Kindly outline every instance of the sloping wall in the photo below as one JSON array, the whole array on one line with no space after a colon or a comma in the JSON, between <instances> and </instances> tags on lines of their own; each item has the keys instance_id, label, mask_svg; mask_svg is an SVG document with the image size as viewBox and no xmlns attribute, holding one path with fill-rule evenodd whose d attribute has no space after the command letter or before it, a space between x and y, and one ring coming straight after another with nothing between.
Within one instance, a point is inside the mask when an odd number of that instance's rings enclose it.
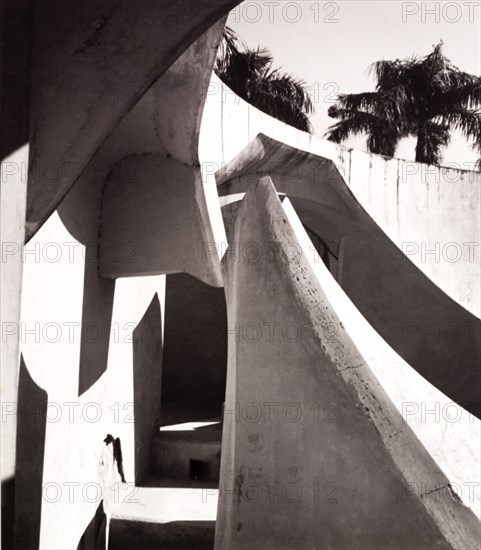
<instances>
[{"instance_id":1,"label":"sloping wall","mask_svg":"<svg viewBox=\"0 0 481 550\"><path fill-rule=\"evenodd\" d=\"M209 85L200 139L200 156L205 175L218 171L219 180L229 177L229 164L260 132L293 147L333 160L359 202L396 245L407 254L406 262L413 261L431 280L468 311L479 315L479 205L481 173L436 168L351 150L300 132L260 112L236 96L213 75ZM481 423L420 376L378 335L371 330L369 338L359 338L364 353L379 380L405 419L442 468L468 505L480 516L480 451ZM445 241L471 243L468 255L464 254L457 262L448 261L456 248L446 249L449 255L437 254L420 254ZM226 218L236 202L242 199L243 193L220 197ZM451 338L439 326L439 338ZM357 325L367 323L358 312ZM254 172L251 183L258 179ZM227 244L219 248L225 253ZM417 244L418 254L412 254ZM428 331L432 327L420 327Z\"/></svg>"},{"instance_id":2,"label":"sloping wall","mask_svg":"<svg viewBox=\"0 0 481 550\"><path fill-rule=\"evenodd\" d=\"M200 157L206 174L223 169L259 132L302 150L331 159L337 166L359 202L397 246L440 288L469 311L479 317L481 309L480 248L481 223L479 215L481 196L481 173L447 168L440 168L397 159L390 159L357 150L349 149L301 132L272 118L249 105L237 96L214 75L207 84L207 98L201 130Z\"/></svg>"}]
</instances>

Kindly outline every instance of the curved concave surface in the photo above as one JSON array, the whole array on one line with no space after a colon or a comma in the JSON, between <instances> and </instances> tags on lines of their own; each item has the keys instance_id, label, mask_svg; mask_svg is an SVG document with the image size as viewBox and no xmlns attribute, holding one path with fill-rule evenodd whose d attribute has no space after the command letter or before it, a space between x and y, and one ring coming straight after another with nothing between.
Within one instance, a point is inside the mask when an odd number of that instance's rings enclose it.
<instances>
[{"instance_id":1,"label":"curved concave surface","mask_svg":"<svg viewBox=\"0 0 481 550\"><path fill-rule=\"evenodd\" d=\"M113 0L100 0L73 3L62 0L50 0L35 5L32 20L32 57L30 137L31 151L27 204L26 240L30 239L55 209L83 171L90 160L117 124L132 108L146 91L196 39L237 4L240 0L139 0L132 2Z\"/></svg>"},{"instance_id":2,"label":"curved concave surface","mask_svg":"<svg viewBox=\"0 0 481 550\"><path fill-rule=\"evenodd\" d=\"M247 194L238 212L229 252L224 258L229 327L230 333L240 332L240 337L230 338L218 515L216 529L216 549L223 550L257 548L269 549L352 548L387 549L478 548L480 524L472 512L456 498L438 498L438 489L451 487L447 479L396 410L344 328L333 297L324 288L306 256L309 252L309 240L292 210L283 209L270 178L262 178ZM265 327L262 331L243 333L246 326ZM339 327L337 338L333 338L332 326Z\"/></svg>"},{"instance_id":3,"label":"curved concave surface","mask_svg":"<svg viewBox=\"0 0 481 550\"><path fill-rule=\"evenodd\" d=\"M287 194L304 225L326 243L338 260L338 282L367 320L401 357L437 388L475 416L481 418L481 380L480 361L481 339L480 321L444 293L411 262L362 208L346 185L333 161L295 149L260 134L246 149L217 174L218 189L221 196L243 193L259 176L268 175L274 177L278 191Z\"/></svg>"}]
</instances>

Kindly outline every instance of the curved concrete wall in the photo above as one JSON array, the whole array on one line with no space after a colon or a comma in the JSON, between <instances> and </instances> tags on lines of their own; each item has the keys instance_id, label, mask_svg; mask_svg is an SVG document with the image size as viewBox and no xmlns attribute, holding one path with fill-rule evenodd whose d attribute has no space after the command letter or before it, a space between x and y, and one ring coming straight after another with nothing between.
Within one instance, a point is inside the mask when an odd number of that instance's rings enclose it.
<instances>
[{"instance_id":1,"label":"curved concrete wall","mask_svg":"<svg viewBox=\"0 0 481 550\"><path fill-rule=\"evenodd\" d=\"M230 341L226 405L227 415L224 436L216 547L223 550L259 547L267 549L348 548L356 546L370 548L476 548L481 526L472 512L458 501L438 500L424 492L406 497L406 491L423 483L430 487L448 487L449 483L389 399L356 346L357 332L351 325L343 326L343 319L351 319L353 305L339 298L334 281L322 263L310 260L310 241L292 207L283 209L270 179L266 177L250 188L238 212L231 244L251 251L251 256L226 254L224 260L229 327L268 323L279 328L271 339L265 331L253 342L243 338ZM309 413L317 402L323 412L333 404L337 417L330 422ZM267 251L258 252L263 243L278 244ZM331 326L340 327L337 338L332 336ZM284 331L286 327L295 327L295 336ZM312 495L313 488L318 487L321 495Z\"/></svg>"},{"instance_id":2,"label":"curved concrete wall","mask_svg":"<svg viewBox=\"0 0 481 550\"><path fill-rule=\"evenodd\" d=\"M252 182L264 175L271 175L279 191L288 195L305 225L328 244L331 251L338 260L338 279L343 288L373 327L408 363L434 385L471 413L481 419L481 373L478 368L481 352L481 322L444 293L399 250L358 203L335 165L331 160L298 150L260 134L236 157L218 174L219 192L222 196L237 196L248 189ZM452 364L458 365L453 371Z\"/></svg>"},{"instance_id":3,"label":"curved concrete wall","mask_svg":"<svg viewBox=\"0 0 481 550\"><path fill-rule=\"evenodd\" d=\"M479 243L479 226L478 205L481 181L479 173L435 168L347 149L298 131L260 112L236 96L214 75L209 85L201 130L200 155L206 182L209 175L217 171L222 180L230 177L228 165L260 132L297 149L300 153L307 152L332 160L343 176L358 201L397 246L402 250L404 242L426 243L425 252L434 242L454 241L474 243L469 256L464 254L458 262L450 262L441 254L414 254L415 247L404 247L407 254L406 263L411 261L450 297L466 309L465 316L470 319L469 311L479 316ZM358 342L363 354L400 412L458 490L463 492L466 503L480 516L480 453L481 423L415 372L381 337L372 331L361 314L357 313L352 324L366 327ZM245 195L241 193L220 197L226 229L231 228L238 208L233 205ZM436 216L426 216L427 198ZM419 228L419 235L414 238L410 232L414 227ZM269 173L269 166L264 163L261 173ZM370 170L374 177L367 185L366 180ZM227 246L220 244L220 251L225 253ZM249 183L254 183L258 174L254 174ZM453 201L443 199L443 193L447 197L453 197ZM470 353L476 350L469 347L465 351ZM366 330L371 336L366 339ZM343 298L349 300L341 290Z\"/></svg>"},{"instance_id":4,"label":"curved concrete wall","mask_svg":"<svg viewBox=\"0 0 481 550\"><path fill-rule=\"evenodd\" d=\"M34 383L48 394L47 422L44 437L44 469L39 473L26 468L28 457L17 460L17 470L28 474L21 487L42 486L41 510L35 510L39 525L31 523L26 530L40 541L40 547L60 550L76 547L102 502L104 512L109 515L113 505L135 497L134 483L141 481L149 467L151 438L160 416L160 377L165 301L165 273L189 271L217 287L223 285L218 254L203 258L203 242L215 240L208 212L216 198L213 175L210 186L214 198L204 192L197 154L197 146L205 78L209 76L224 23L221 19L182 55L121 122L87 164L79 179L54 213L25 246L26 255L16 254L11 270L24 266L22 311L19 338L26 368ZM139 204L140 193L120 203L121 217L113 210L112 193L128 198L132 181L142 181L146 194ZM120 439L126 483L122 483L108 441ZM182 171L151 174L158 157L182 167ZM155 161L135 165L136 171L120 170L131 159L151 159ZM19 526L30 509L25 503L16 509ZM18 417L20 434L28 434L28 417ZM148 241L154 248L142 256L135 253ZM211 10L227 9L228 2L213 2ZM166 208L174 222L173 228L160 213ZM28 502L28 496L18 491L17 502ZM173 112L170 94L180 100ZM105 263L117 271L101 273ZM204 24L213 14L202 13ZM112 232L101 232L106 223ZM166 246L161 251L155 248L159 243ZM148 206L153 217L144 214ZM103 191L108 180L109 194ZM149 223L156 222L155 232Z\"/></svg>"},{"instance_id":5,"label":"curved concrete wall","mask_svg":"<svg viewBox=\"0 0 481 550\"><path fill-rule=\"evenodd\" d=\"M238 0L201 0L194 3L189 0L159 2L155 0L142 0L133 4L124 4L111 0L70 5L60 0L52 0L45 6L34 5L32 21L32 82L30 139L33 152L31 156L27 203L26 240L30 238L53 212L114 128L153 84L158 80L189 46L240 1ZM162 24L163 20L176 27L176 33L166 33ZM120 43L122 34L127 34L129 46L125 49ZM94 101L90 100L93 88Z\"/></svg>"},{"instance_id":6,"label":"curved concrete wall","mask_svg":"<svg viewBox=\"0 0 481 550\"><path fill-rule=\"evenodd\" d=\"M403 214L398 214L388 181L376 176L389 162L353 152L298 132L250 107L223 87L215 76L208 80L222 23L201 37L197 45L188 49L108 136L121 114L110 110L104 119L95 120L97 130L87 137L71 160L77 159L85 170L64 201L27 245L27 258L18 253L7 266L9 288L15 288L15 297L4 302L10 319L18 321L21 268L24 263L22 315L18 332L6 348L9 366L18 364L18 340L33 384L48 393L43 478L22 479L24 488L31 482L43 485L40 535L40 547L61 550L75 546L99 508L99 492L108 515L115 498L128 498L133 485L120 485L107 435L121 439L126 482L137 480L138 452L142 446L131 422L134 402L161 389L144 387L158 371L159 350L163 343L159 329L165 306L165 275L136 277L137 272L123 269L110 275L131 275L116 281L100 276L98 251L99 223L103 210L103 188L109 173L114 182L115 168L126 156L150 153L173 156L194 174L195 188L189 199L198 217L190 230L197 233L195 260L183 258L181 250L168 249L162 265L140 270L144 274L191 270L194 275L217 287L223 285L218 261L227 242L213 175L236 155L261 131L301 150L310 151L333 160L340 166L353 189L363 186L366 159L372 159L373 189L366 199L358 188L359 200L400 248L408 230L408 219L419 206L421 199L417 194ZM431 443L427 447L451 479L477 483L472 467L479 458L471 443L479 441L479 424L423 424L415 432ZM420 267L440 286L468 309L474 304L476 274L470 271L464 256L459 262L436 263L430 255ZM461 184L460 199L449 205L452 218L462 217L467 222L454 228L459 238L472 243L476 226L467 204L475 205L479 190L474 182L468 190ZM63 142L63 133L53 134L64 114L60 105L47 100L46 112L55 111L50 128L35 129L33 137L44 145L52 138L60 153L53 159L60 164L70 150L78 128L69 128L70 140ZM15 195L18 205L11 218L5 198L13 189L2 187L2 225L5 221L14 243L23 241L25 190ZM62 179L62 193L53 183L44 198L30 211L32 233L74 181ZM385 372L378 377L399 406L414 393L411 383ZM446 205L440 203L437 223L423 219L416 239L444 239ZM212 11L200 14L202 24L191 37L236 2L210 2ZM417 380L415 400L450 402ZM137 238L148 235L148 221L132 207L126 213L139 231ZM131 333L140 326L156 332L137 346ZM202 104L201 91L208 91L197 154L197 141ZM145 439L155 419L149 417L137 432ZM48 163L48 155L42 158L42 149L37 147L34 165ZM156 219L159 239L166 238L168 228ZM19 419L22 434L28 434L28 416ZM145 403L146 409L155 414L156 402ZM208 50L207 63L200 68L198 62ZM382 205L377 202L380 190L386 188ZM186 225L193 222L176 206ZM462 271L465 285L454 281ZM382 363L386 356L381 350L376 360ZM447 425L448 443L441 439ZM121 218L110 219L122 228ZM463 298L460 288L471 288ZM110 488L117 482L119 494ZM71 109L84 109L78 102ZM403 223L392 222L400 215ZM144 185L156 185L155 178ZM419 420L408 419L412 426ZM130 191L118 188L118 194Z\"/></svg>"},{"instance_id":7,"label":"curved concrete wall","mask_svg":"<svg viewBox=\"0 0 481 550\"><path fill-rule=\"evenodd\" d=\"M249 105L237 96L214 75L207 87L207 97L201 130L200 156L205 172L219 171L238 154L260 133L303 151L332 160L359 202L386 234L436 285L469 311L479 317L481 312L480 243L481 224L479 214L481 195L481 173L445 168L440 168L397 159L390 159L356 150L346 148L301 132L272 118Z\"/></svg>"}]
</instances>

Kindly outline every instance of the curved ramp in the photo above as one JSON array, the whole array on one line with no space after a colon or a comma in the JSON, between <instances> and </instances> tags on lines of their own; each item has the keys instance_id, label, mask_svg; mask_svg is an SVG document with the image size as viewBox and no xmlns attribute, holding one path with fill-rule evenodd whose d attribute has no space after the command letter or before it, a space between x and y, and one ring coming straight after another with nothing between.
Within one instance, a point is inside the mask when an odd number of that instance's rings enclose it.
<instances>
[{"instance_id":1,"label":"curved ramp","mask_svg":"<svg viewBox=\"0 0 481 550\"><path fill-rule=\"evenodd\" d=\"M263 178L249 190L238 212L233 235L224 261L230 332L242 334L230 340L216 545L218 549L262 548L268 550L321 548L420 549L443 548L473 549L478 547L480 524L472 513L454 496L439 498L441 488L449 493L449 482L400 416L345 330L337 308L336 297L326 290L307 259L309 240L293 210L283 209L270 178ZM265 327L260 333L244 332L244 327ZM333 339L332 326L339 327L338 337Z\"/></svg>"},{"instance_id":2,"label":"curved ramp","mask_svg":"<svg viewBox=\"0 0 481 550\"><path fill-rule=\"evenodd\" d=\"M357 201L345 183L333 161L293 148L260 134L245 150L228 164L217 176L220 196L244 193L257 178L267 175L274 177L278 191L287 194L305 226L324 241L339 261L339 281L343 289L377 332L418 372L441 391L474 415L481 418L481 380L480 361L481 339L480 321L449 297L421 272L383 232Z\"/></svg>"}]
</instances>

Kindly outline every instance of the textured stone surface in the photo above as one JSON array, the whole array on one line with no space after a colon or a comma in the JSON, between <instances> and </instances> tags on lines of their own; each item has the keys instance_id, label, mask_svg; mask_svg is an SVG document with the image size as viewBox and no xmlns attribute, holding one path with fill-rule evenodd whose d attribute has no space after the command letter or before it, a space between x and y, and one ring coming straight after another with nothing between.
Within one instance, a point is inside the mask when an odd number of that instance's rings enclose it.
<instances>
[{"instance_id":1,"label":"textured stone surface","mask_svg":"<svg viewBox=\"0 0 481 550\"><path fill-rule=\"evenodd\" d=\"M28 190L27 217L27 240L31 238L57 206L113 129L149 88L198 37L239 2L236 0L164 0L141 0L134 3L115 0L101 0L71 4L60 0L52 0L44 5L34 7L32 25L32 81L30 142L32 150ZM166 25L172 32L165 33Z\"/></svg>"},{"instance_id":2,"label":"textured stone surface","mask_svg":"<svg viewBox=\"0 0 481 550\"><path fill-rule=\"evenodd\" d=\"M273 177L280 192L287 194L305 226L329 244L342 263L338 279L342 287L373 327L415 370L454 401L479 418L481 414L481 372L479 368L481 353L481 322L444 293L402 253L363 209L346 185L336 165L329 159L295 149L270 138L261 135L231 162L220 176L220 195L244 193L254 179L265 174Z\"/></svg>"},{"instance_id":3,"label":"textured stone surface","mask_svg":"<svg viewBox=\"0 0 481 550\"><path fill-rule=\"evenodd\" d=\"M434 493L423 497L408 491L411 485L423 482L429 487L446 487L449 482L400 416L343 327L342 320L307 258L309 241L299 222L294 230L269 178L262 178L247 194L237 216L233 241L241 247L275 243L269 252L244 256L225 255L225 266L230 330L236 323L278 326L277 336L264 331L256 342L242 340L230 342L226 404L226 413L221 470L218 520L216 528L216 547L223 550L246 548L279 549L325 547L344 549L354 546L373 548L477 548L480 524L471 511L455 499L436 499ZM337 337L333 339L332 326L340 327ZM233 413L240 406L240 417Z\"/></svg>"}]
</instances>

